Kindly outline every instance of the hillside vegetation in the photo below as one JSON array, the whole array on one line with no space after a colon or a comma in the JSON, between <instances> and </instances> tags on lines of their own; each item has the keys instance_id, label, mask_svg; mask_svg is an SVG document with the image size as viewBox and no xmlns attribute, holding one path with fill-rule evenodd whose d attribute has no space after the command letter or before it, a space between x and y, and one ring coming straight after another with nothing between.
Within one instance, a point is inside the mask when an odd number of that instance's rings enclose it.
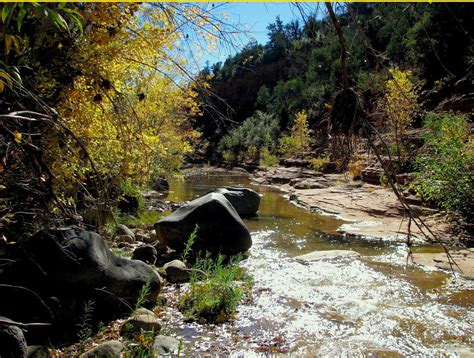
<instances>
[{"instance_id":1,"label":"hillside vegetation","mask_svg":"<svg viewBox=\"0 0 474 358\"><path fill-rule=\"evenodd\" d=\"M209 79L210 89L217 94L213 107L220 108L226 119L207 111L196 120L196 126L210 143L205 156L211 159L267 165L278 164L278 158L304 158L319 167L328 162L334 162L335 170L341 172L360 167L353 176L360 177L361 153L366 153L367 140L378 141L374 128L382 134L386 147L380 153L397 161L396 173L422 170L425 174L417 186L419 195L428 201L433 200L447 209L472 207L472 181L469 169L472 165L472 144L469 127L474 105L472 74L473 55L472 4L433 4L382 3L337 5L335 17L345 44L345 56L341 56L341 43L331 18L322 12L312 12L302 5L298 6L303 19L285 24L278 18L267 27L269 41L264 45L253 42L223 63L217 63L204 69L201 74ZM439 157L439 150L432 147L441 137L462 130L462 140L458 141L456 159L447 159L447 154ZM441 198L449 192L461 194L451 185L453 172L463 173L463 203L452 204ZM410 129L424 127L431 133L434 127L445 128L418 140L409 138ZM441 164L443 158L457 163ZM437 188L427 188L427 181ZM347 88L343 87L347 73ZM420 151L424 139L427 145ZM428 172L435 176L428 179ZM429 161L431 168L426 172Z\"/></svg>"}]
</instances>

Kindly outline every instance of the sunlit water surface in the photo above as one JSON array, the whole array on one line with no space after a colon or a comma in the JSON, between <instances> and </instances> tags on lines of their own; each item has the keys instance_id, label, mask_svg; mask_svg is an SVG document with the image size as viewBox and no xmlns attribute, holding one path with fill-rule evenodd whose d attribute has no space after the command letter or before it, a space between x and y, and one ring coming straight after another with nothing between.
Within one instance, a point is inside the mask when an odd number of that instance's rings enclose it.
<instances>
[{"instance_id":1,"label":"sunlit water surface","mask_svg":"<svg viewBox=\"0 0 474 358\"><path fill-rule=\"evenodd\" d=\"M457 351L474 346L473 284L451 280L451 276L436 270L424 270L406 266L406 250L403 244L345 238L336 231L343 221L309 212L290 203L274 188L251 185L247 176L221 172L215 172L172 183L168 199L174 201L190 200L203 195L215 188L228 185L242 185L253 188L263 195L258 217L244 221L252 234L253 243L248 259L241 264L254 279L252 298L238 309L235 321L224 325L185 323L169 330L185 342L186 351L201 355L206 353L239 356L249 356L271 352L313 356L356 356L457 355ZM358 259L325 260L304 265L293 258L313 250L352 249L363 256ZM440 249L429 246L415 248L427 252ZM177 323L182 317L176 317Z\"/></svg>"}]
</instances>

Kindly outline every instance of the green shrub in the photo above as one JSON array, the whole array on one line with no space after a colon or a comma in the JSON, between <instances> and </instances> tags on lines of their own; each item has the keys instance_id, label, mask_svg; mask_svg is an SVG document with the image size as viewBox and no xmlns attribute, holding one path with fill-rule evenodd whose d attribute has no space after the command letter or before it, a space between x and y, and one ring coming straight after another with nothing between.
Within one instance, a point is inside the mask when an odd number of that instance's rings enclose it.
<instances>
[{"instance_id":1,"label":"green shrub","mask_svg":"<svg viewBox=\"0 0 474 358\"><path fill-rule=\"evenodd\" d=\"M255 161L259 156L259 150L255 145L251 145L250 147L246 149L242 156L242 161Z\"/></svg>"},{"instance_id":2,"label":"green shrub","mask_svg":"<svg viewBox=\"0 0 474 358\"><path fill-rule=\"evenodd\" d=\"M388 188L390 187L389 178L385 173L386 172L382 171L379 176L380 185L383 187Z\"/></svg>"},{"instance_id":3,"label":"green shrub","mask_svg":"<svg viewBox=\"0 0 474 358\"><path fill-rule=\"evenodd\" d=\"M318 171L320 170L331 161L329 155L325 155L323 156L319 156L310 160L310 167L314 170Z\"/></svg>"},{"instance_id":4,"label":"green shrub","mask_svg":"<svg viewBox=\"0 0 474 358\"><path fill-rule=\"evenodd\" d=\"M131 228L135 228L139 227L143 225L152 225L158 221L164 214L154 210L139 210L137 215L133 215L120 213L115 214L115 220L110 221L108 225L112 228L115 228L116 223L125 225Z\"/></svg>"},{"instance_id":5,"label":"green shrub","mask_svg":"<svg viewBox=\"0 0 474 358\"><path fill-rule=\"evenodd\" d=\"M271 115L260 111L256 111L253 116L248 118L238 127L234 129L220 140L218 147L218 152L227 160L235 159L244 160L259 160L259 151L263 148L272 148L278 137L279 131L278 120Z\"/></svg>"},{"instance_id":6,"label":"green shrub","mask_svg":"<svg viewBox=\"0 0 474 358\"><path fill-rule=\"evenodd\" d=\"M446 210L454 210L465 212L472 209L474 187L473 178L470 167L473 162L473 148L472 141L469 141L469 130L466 117L445 113L433 113L428 114L424 122L424 128L428 130L424 137L426 143L423 151L416 157L415 162L416 167L419 172L414 183L414 187L424 200L433 201Z\"/></svg>"},{"instance_id":7,"label":"green shrub","mask_svg":"<svg viewBox=\"0 0 474 358\"><path fill-rule=\"evenodd\" d=\"M281 155L285 157L289 157L295 154L299 151L298 142L296 138L291 136L282 136L279 140L279 145L278 150Z\"/></svg>"},{"instance_id":8,"label":"green shrub","mask_svg":"<svg viewBox=\"0 0 474 358\"><path fill-rule=\"evenodd\" d=\"M190 287L182 296L179 301L178 306L188 320L195 321L203 318L211 322L220 323L227 321L232 318L235 313L236 308L249 286L248 279L245 284L237 281L245 278L245 277L238 265L239 257L231 259L227 264L224 264L223 256L219 255L215 260L208 256L198 258L191 272Z\"/></svg>"},{"instance_id":9,"label":"green shrub","mask_svg":"<svg viewBox=\"0 0 474 358\"><path fill-rule=\"evenodd\" d=\"M259 165L262 166L275 166L279 164L279 160L278 157L270 153L270 151L266 148L262 148L261 152L260 153L260 158Z\"/></svg>"},{"instance_id":10,"label":"green shrub","mask_svg":"<svg viewBox=\"0 0 474 358\"><path fill-rule=\"evenodd\" d=\"M222 156L225 161L229 161L232 162L236 160L236 155L230 150L225 150L221 153L222 155Z\"/></svg>"},{"instance_id":11,"label":"green shrub","mask_svg":"<svg viewBox=\"0 0 474 358\"><path fill-rule=\"evenodd\" d=\"M153 276L150 276L140 290L135 306L135 311L144 305L147 301L147 297L149 294L151 290L151 284L153 280Z\"/></svg>"},{"instance_id":12,"label":"green shrub","mask_svg":"<svg viewBox=\"0 0 474 358\"><path fill-rule=\"evenodd\" d=\"M133 197L137 197L139 201L139 206L140 208L143 204L143 198L141 194L141 187L138 185L134 184L131 180L127 179L123 179L119 181L119 187L121 195L127 195Z\"/></svg>"}]
</instances>

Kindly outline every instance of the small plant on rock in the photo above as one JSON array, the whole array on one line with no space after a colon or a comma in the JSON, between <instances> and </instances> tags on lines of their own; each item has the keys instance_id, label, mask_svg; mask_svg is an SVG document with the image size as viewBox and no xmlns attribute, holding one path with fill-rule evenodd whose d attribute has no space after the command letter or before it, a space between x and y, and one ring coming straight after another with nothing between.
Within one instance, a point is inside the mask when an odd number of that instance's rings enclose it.
<instances>
[{"instance_id":1,"label":"small plant on rock","mask_svg":"<svg viewBox=\"0 0 474 358\"><path fill-rule=\"evenodd\" d=\"M365 162L361 157L356 155L354 158L352 158L348 165L348 170L353 180L359 180L361 177L362 170L363 170L365 166Z\"/></svg>"},{"instance_id":2,"label":"small plant on rock","mask_svg":"<svg viewBox=\"0 0 474 358\"><path fill-rule=\"evenodd\" d=\"M77 336L80 342L83 342L92 336L93 330L92 321L95 307L95 303L92 299L84 303L84 311L82 316L80 316L80 322L77 324L78 330Z\"/></svg>"},{"instance_id":3,"label":"small plant on rock","mask_svg":"<svg viewBox=\"0 0 474 358\"><path fill-rule=\"evenodd\" d=\"M318 171L320 170L330 162L330 158L329 155L325 155L323 156L319 156L310 160L310 165L311 169Z\"/></svg>"},{"instance_id":4,"label":"small plant on rock","mask_svg":"<svg viewBox=\"0 0 474 358\"><path fill-rule=\"evenodd\" d=\"M136 310L143 306L147 300L147 296L148 296L151 290L152 277L150 277L142 287L139 293L136 304L134 310Z\"/></svg>"},{"instance_id":5,"label":"small plant on rock","mask_svg":"<svg viewBox=\"0 0 474 358\"><path fill-rule=\"evenodd\" d=\"M186 263L192 250L192 246L193 246L197 238L197 234L199 229L199 225L197 223L192 233L190 235L185 245L185 247L181 256L181 262L182 260L185 264Z\"/></svg>"}]
</instances>

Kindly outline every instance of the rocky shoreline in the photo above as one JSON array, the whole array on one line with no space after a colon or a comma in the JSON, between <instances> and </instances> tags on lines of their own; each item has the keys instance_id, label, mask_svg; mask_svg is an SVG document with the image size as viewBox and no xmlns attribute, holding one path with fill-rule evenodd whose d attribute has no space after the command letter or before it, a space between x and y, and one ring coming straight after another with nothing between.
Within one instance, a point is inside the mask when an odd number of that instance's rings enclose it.
<instances>
[{"instance_id":1,"label":"rocky shoreline","mask_svg":"<svg viewBox=\"0 0 474 358\"><path fill-rule=\"evenodd\" d=\"M339 227L338 231L344 235L369 240L378 240L398 242L405 242L409 232L411 242L422 243L426 241L418 228L414 224L409 228L408 220L403 216L403 208L394 194L389 188L352 180L343 174L327 174L299 167L271 167L256 169L251 175L252 182L257 185L268 185L276 187L286 193L287 199L297 205L309 210L325 215L330 215L349 222ZM457 265L449 265L448 259L444 253L413 253L413 263L449 270L453 269L469 280L474 278L474 250L465 246L465 238L461 238L453 232L452 224L447 220L446 215L438 210L422 206L421 201L405 192L414 210L443 244L450 248Z\"/></svg>"}]
</instances>

